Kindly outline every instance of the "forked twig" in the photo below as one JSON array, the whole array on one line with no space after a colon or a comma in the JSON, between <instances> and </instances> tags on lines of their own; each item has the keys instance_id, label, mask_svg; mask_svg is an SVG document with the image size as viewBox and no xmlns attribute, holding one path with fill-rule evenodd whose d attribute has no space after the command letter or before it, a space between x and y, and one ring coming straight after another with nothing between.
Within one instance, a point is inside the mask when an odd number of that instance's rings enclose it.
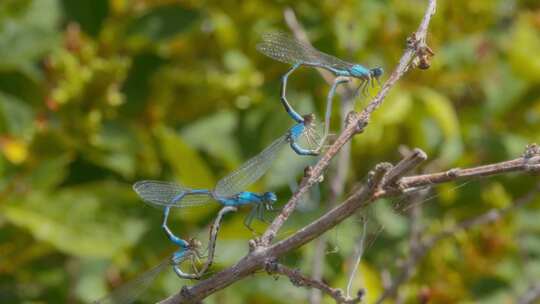
<instances>
[{"instance_id":1,"label":"forked twig","mask_svg":"<svg viewBox=\"0 0 540 304\"><path fill-rule=\"evenodd\" d=\"M350 297L344 296L341 289L334 288L319 280L315 280L304 275L298 270L289 268L281 264L274 260L266 262L265 269L269 274L280 274L288 277L292 284L296 286L304 287L313 288L317 289L330 296L338 303L343 304L353 304L360 303L364 294L363 289L359 291L356 297Z\"/></svg>"}]
</instances>

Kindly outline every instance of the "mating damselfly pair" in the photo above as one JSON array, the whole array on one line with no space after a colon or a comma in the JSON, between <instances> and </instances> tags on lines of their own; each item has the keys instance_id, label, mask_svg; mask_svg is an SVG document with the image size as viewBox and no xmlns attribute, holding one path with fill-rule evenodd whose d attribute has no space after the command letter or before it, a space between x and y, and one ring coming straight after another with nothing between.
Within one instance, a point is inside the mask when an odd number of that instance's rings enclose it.
<instances>
[{"instance_id":1,"label":"mating damselfly pair","mask_svg":"<svg viewBox=\"0 0 540 304\"><path fill-rule=\"evenodd\" d=\"M257 49L273 59L294 65L282 76L281 101L287 113L296 122L286 133L275 140L261 152L247 161L236 170L219 180L213 189L194 189L172 182L145 180L137 182L133 185L133 189L143 201L155 207L163 209L163 219L161 226L170 241L179 248L165 261L125 286L121 287L98 303L131 303L161 270L171 267L180 279L198 279L206 272L212 263L219 227L224 214L243 206L252 206L252 210L243 223L250 229L252 220L256 218L262 220L264 211L272 209L277 197L274 192L255 193L246 190L267 172L283 147L288 144L298 156L318 156L325 146L329 130L332 101L338 85L347 81L344 77L356 78L362 80L361 90L365 90L374 80L378 81L383 72L382 68L368 69L361 65L347 62L319 51L307 44L299 41L284 33L277 32L263 35L263 41L257 45ZM292 107L286 97L287 80L289 75L301 66L309 66L327 69L337 76L328 94L324 133L321 137L315 129L315 118L313 114L301 115ZM168 221L171 210L203 205L216 201L223 207L219 213L211 230L208 248L208 256L204 267L200 270L193 268L193 273L187 273L181 270L180 265L183 261L190 260L193 266L203 257L200 252L200 242L194 240L188 241L176 235L168 226ZM300 143L301 138L305 139L309 147L303 147Z\"/></svg>"}]
</instances>

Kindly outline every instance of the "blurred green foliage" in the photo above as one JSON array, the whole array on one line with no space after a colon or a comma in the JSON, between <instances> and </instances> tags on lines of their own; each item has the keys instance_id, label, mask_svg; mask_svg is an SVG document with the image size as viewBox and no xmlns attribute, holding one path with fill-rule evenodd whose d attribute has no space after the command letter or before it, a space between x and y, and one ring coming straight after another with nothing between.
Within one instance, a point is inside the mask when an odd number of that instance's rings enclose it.
<instances>
[{"instance_id":1,"label":"blurred green foliage","mask_svg":"<svg viewBox=\"0 0 540 304\"><path fill-rule=\"evenodd\" d=\"M254 46L263 32L284 28L283 11L287 6L294 9L316 47L341 58L391 70L403 51L405 39L417 26L427 1L329 1L303 1L43 0L1 0L0 11L0 303L88 303L155 264L173 250L159 228L161 213L141 203L129 186L138 179L178 180L193 187L208 187L284 132L291 122L279 104L279 80L288 67L257 54ZM363 177L375 162L398 160L398 145L423 148L432 157L431 170L466 166L519 157L526 143L540 140L540 8L537 1L484 0L480 1L440 1L427 40L436 53L430 70L409 72L375 114L366 132L354 139L348 188ZM407 302L416 302L419 293L428 291L433 303L508 303L525 290L529 281L540 278L540 198L535 203L496 223L458 235L437 245L421 264L416 275L402 289ZM508 204L531 188L537 177L510 175L498 178L436 187L436 197L424 203L423 229L434 233L459 221ZM371 213L384 229L367 252L356 285L366 287L368 302L381 292L383 269L394 274L408 247L409 220L406 212L393 212L395 200L376 203ZM274 280L265 275L256 275L210 297L209 303L279 303L306 302L307 291L294 287L285 279ZM348 262L362 225L352 218L326 235L335 250L326 254L325 279L335 287L345 287ZM314 70L302 69L292 76L288 94L293 103L305 112L322 113L324 97L329 87ZM229 266L247 252L247 239L253 236L243 226L241 213L228 217L218 246L217 268ZM290 193L287 186L309 161L284 153L266 178L255 189L278 191L281 205ZM205 239L215 207L176 212L172 227L182 236ZM282 237L312 220L324 210L327 185L322 185L322 203L295 214L284 230ZM166 274L146 293L145 300L156 300L178 290L182 283L172 274ZM285 263L309 272L313 245L307 245L283 259ZM333 129L339 126L339 112L336 104ZM360 109L367 101L359 97L355 106Z\"/></svg>"}]
</instances>

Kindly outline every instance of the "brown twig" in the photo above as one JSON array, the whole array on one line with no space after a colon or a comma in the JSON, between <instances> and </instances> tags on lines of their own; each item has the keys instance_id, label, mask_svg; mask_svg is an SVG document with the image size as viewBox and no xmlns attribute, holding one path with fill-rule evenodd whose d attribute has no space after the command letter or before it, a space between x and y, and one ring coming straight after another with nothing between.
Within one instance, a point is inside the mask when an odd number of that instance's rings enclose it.
<instances>
[{"instance_id":1,"label":"brown twig","mask_svg":"<svg viewBox=\"0 0 540 304\"><path fill-rule=\"evenodd\" d=\"M376 170L369 186L362 187L340 205L334 208L311 224L303 228L291 236L275 244L270 245L276 234L295 209L301 197L316 183L320 182L320 178L332 159L340 150L356 134L360 133L366 127L372 113L379 107L390 90L401 76L408 70L412 60L420 49L425 46L425 39L429 22L435 11L435 0L430 0L422 21L417 32L410 37L408 46L397 67L382 87L377 95L360 114L352 112L348 115L347 124L344 130L333 144L302 181L298 189L263 235L257 246L234 265L195 285L182 288L182 291L160 303L191 303L200 301L209 295L230 285L262 268L269 259L276 258L312 240L353 214L357 209L370 203L380 196L376 196L375 192L378 188L384 174L380 174L381 168L389 168L384 166ZM398 195L395 193L382 191L388 195Z\"/></svg>"},{"instance_id":2,"label":"brown twig","mask_svg":"<svg viewBox=\"0 0 540 304\"><path fill-rule=\"evenodd\" d=\"M349 298L343 295L343 291L337 288L333 288L328 285L320 280L315 280L304 275L300 273L300 270L292 269L281 264L277 263L278 262L274 260L266 263L265 270L270 274L280 274L288 277L292 284L296 286L312 288L317 289L326 294L332 297L337 303L346 304L353 304L360 303L364 294L363 289L359 291L356 297L352 298Z\"/></svg>"},{"instance_id":3,"label":"brown twig","mask_svg":"<svg viewBox=\"0 0 540 304\"><path fill-rule=\"evenodd\" d=\"M417 148L407 155L390 171L388 173L385 177L385 185L394 185L398 178L408 173L415 168L421 163L427 159L426 153L421 150Z\"/></svg>"},{"instance_id":4,"label":"brown twig","mask_svg":"<svg viewBox=\"0 0 540 304\"><path fill-rule=\"evenodd\" d=\"M540 162L540 155L527 158L522 157L515 159L487 165L464 169L456 168L448 170L443 172L426 174L413 176L403 177L397 182L401 189L415 188L428 186L456 180L484 177L506 173L517 172L540 172L539 168ZM381 193L380 195L385 195Z\"/></svg>"},{"instance_id":5,"label":"brown twig","mask_svg":"<svg viewBox=\"0 0 540 304\"><path fill-rule=\"evenodd\" d=\"M309 242L335 226L353 214L359 209L366 206L380 198L401 195L397 191L390 189L380 189L382 178L389 169L388 165L383 163L377 166L375 170L370 173L368 182L350 196L341 204L287 238L268 247L258 246L233 266L216 274L208 279L193 286L184 288L184 291L160 303L177 303L196 302L217 291L224 288L264 267L267 260L278 257ZM467 174L468 177L486 176L485 166L463 169L469 172L476 172L477 175ZM497 170L497 164L493 164L491 174L499 174L508 172L508 170ZM420 176L424 181L426 175L406 177L413 180ZM433 176L439 176L441 173L434 173ZM522 164L518 166L524 171ZM454 179L459 178L455 174ZM439 182L449 181L445 179ZM504 164L509 162L501 162Z\"/></svg>"},{"instance_id":6,"label":"brown twig","mask_svg":"<svg viewBox=\"0 0 540 304\"><path fill-rule=\"evenodd\" d=\"M416 46L424 44L425 38L427 34L427 28L430 20L435 11L436 4L436 0L430 0L426 12L417 32L413 36L419 40L414 40L415 43L410 43L404 54L401 58L398 65L384 84L379 92L375 97L360 114L349 115L348 123L345 129L328 150L320 159L316 165L312 168L310 176L305 177L300 185L299 189L295 192L291 198L263 235L261 244L265 247L269 245L282 226L294 211L300 199L308 190L313 185L318 182L320 177L328 166L330 162L339 151L354 135L362 132L367 125L372 113L381 105L390 90L409 68L411 61L415 56L417 50Z\"/></svg>"},{"instance_id":7,"label":"brown twig","mask_svg":"<svg viewBox=\"0 0 540 304\"><path fill-rule=\"evenodd\" d=\"M330 191L327 205L330 209L335 206L342 195L345 187L345 182L350 165L351 143L347 142L341 149L337 157L338 158L331 175L329 179ZM322 235L316 242L314 250L312 265L312 278L316 280L321 280L323 271L326 246L326 238ZM354 100L356 96L354 89L350 82L341 85L337 90L341 98L340 117L345 118L349 112L353 110ZM303 26L298 20L294 12L291 8L287 8L284 12L284 18L289 28L293 33L295 38L311 46L311 44ZM322 293L317 289L311 289L309 304L317 304L321 303L322 297ZM333 84L336 80L334 75L325 69L317 68L318 71L328 84ZM329 122L328 111L331 111L331 101L327 101L327 115L325 119L325 136L328 136ZM341 119L340 133L345 127L345 120ZM327 98L332 98L331 94Z\"/></svg>"}]
</instances>

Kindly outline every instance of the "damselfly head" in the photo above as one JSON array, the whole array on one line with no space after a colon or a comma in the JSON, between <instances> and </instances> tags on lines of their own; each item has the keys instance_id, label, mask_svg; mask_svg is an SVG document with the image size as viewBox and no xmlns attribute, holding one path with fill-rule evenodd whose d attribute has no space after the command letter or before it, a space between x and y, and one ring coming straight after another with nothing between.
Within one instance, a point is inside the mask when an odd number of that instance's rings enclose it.
<instances>
[{"instance_id":1,"label":"damselfly head","mask_svg":"<svg viewBox=\"0 0 540 304\"><path fill-rule=\"evenodd\" d=\"M370 74L372 78L374 78L378 80L383 74L384 72L383 68L379 67L378 67L370 70Z\"/></svg>"},{"instance_id":2,"label":"damselfly head","mask_svg":"<svg viewBox=\"0 0 540 304\"><path fill-rule=\"evenodd\" d=\"M273 203L277 201L277 197L275 193L273 192L265 192L263 195L263 199L265 203L273 204Z\"/></svg>"}]
</instances>

